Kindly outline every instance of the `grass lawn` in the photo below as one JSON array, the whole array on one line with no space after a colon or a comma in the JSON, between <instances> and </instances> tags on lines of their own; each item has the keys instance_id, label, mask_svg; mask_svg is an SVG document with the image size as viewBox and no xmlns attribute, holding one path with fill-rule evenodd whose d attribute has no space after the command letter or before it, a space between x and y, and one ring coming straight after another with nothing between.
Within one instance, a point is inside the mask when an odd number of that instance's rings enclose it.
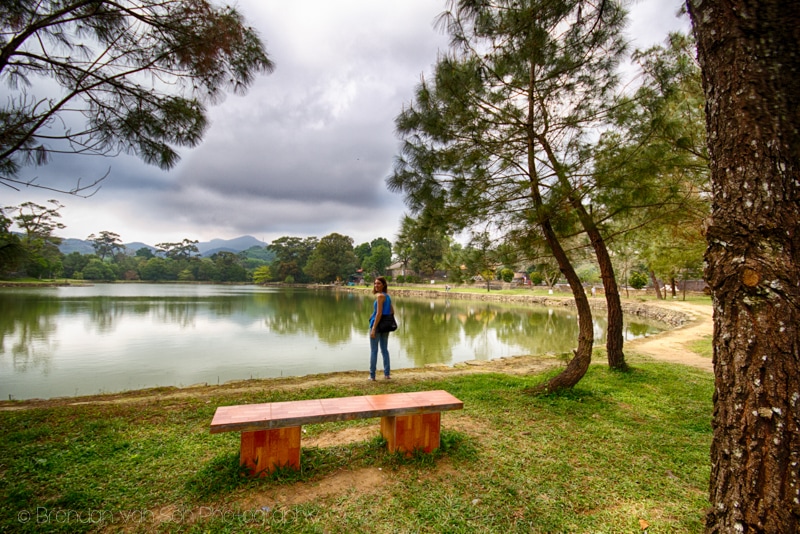
<instances>
[{"instance_id":1,"label":"grass lawn","mask_svg":"<svg viewBox=\"0 0 800 534\"><path fill-rule=\"evenodd\" d=\"M407 458L386 453L374 420L308 426L306 436L366 429L366 439L339 445L302 448L302 472L277 471L271 478L247 479L238 475L238 433L210 435L207 428L217 405L356 395L375 392L364 381L339 387L281 388L280 381L265 381L263 390L214 390L213 396L154 398L148 401L80 404L0 411L0 474L0 532L318 532L533 533L543 532L598 533L641 532L640 519L649 523L648 534L701 532L707 500L713 381L711 373L671 364L637 363L630 373L618 373L596 363L573 392L533 397L524 391L547 377L489 373L381 384L384 391L445 389L465 402L465 410L443 414L442 448L432 454ZM318 491L327 481L346 474L364 482L338 491ZM277 493L294 496L291 505L268 499ZM313 498L303 499L300 490L312 492Z\"/></svg>"}]
</instances>

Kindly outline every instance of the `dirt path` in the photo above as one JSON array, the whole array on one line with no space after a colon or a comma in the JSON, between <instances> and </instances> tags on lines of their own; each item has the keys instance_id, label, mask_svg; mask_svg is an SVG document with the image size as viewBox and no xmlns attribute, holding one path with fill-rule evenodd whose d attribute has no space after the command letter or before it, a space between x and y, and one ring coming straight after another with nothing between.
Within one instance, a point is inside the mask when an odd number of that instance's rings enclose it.
<instances>
[{"instance_id":1,"label":"dirt path","mask_svg":"<svg viewBox=\"0 0 800 534\"><path fill-rule=\"evenodd\" d=\"M711 358L699 355L690 350L691 343L713 335L713 314L711 305L693 303L682 301L665 301L652 305L680 311L690 316L693 320L680 327L666 331L656 335L630 341L625 344L625 352L636 352L663 361L688 365L713 372L713 366Z\"/></svg>"}]
</instances>

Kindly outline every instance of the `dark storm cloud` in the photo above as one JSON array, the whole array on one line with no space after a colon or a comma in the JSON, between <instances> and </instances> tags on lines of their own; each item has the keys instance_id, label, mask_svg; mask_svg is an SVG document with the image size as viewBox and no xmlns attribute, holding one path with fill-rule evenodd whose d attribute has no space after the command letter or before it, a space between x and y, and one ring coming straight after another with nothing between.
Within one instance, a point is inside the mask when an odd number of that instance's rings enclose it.
<instances>
[{"instance_id":1,"label":"dark storm cloud","mask_svg":"<svg viewBox=\"0 0 800 534\"><path fill-rule=\"evenodd\" d=\"M433 64L446 39L432 29L432 20L441 8L416 2L412 4L345 2L333 9L326 3L315 3L315 16L307 20L303 7L288 8L265 5L252 13L256 20L264 18L268 47L278 66L274 74L257 82L245 99L229 99L211 112L212 126L202 146L190 152L176 173L176 181L182 193L181 208L187 217L214 221L269 231L314 228L345 233L371 227L396 229L402 210L402 199L387 192L385 185L399 143L394 135L394 117L410 99L422 73ZM223 200L238 204L234 213L224 208ZM273 16L279 14L283 24L276 24Z\"/></svg>"}]
</instances>

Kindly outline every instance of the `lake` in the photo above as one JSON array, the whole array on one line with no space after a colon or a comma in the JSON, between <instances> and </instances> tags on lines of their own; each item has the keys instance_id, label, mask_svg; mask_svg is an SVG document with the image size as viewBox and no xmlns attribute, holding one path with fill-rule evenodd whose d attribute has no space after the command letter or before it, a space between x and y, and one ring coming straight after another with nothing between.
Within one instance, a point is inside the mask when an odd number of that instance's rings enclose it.
<instances>
[{"instance_id":1,"label":"lake","mask_svg":"<svg viewBox=\"0 0 800 534\"><path fill-rule=\"evenodd\" d=\"M186 386L200 383L215 384L235 380L312 374L362 369L366 380L369 360L368 320L374 303L371 295L326 289L267 288L250 285L100 284L89 287L0 288L0 399L46 398L107 393L160 386ZM394 369L523 355L569 352L577 343L577 317L574 311L472 300L428 299L394 296L393 300L400 328L390 335L389 348ZM657 326L638 320L626 323L625 336L629 339L661 331ZM605 317L595 317L595 344L604 344Z\"/></svg>"}]
</instances>

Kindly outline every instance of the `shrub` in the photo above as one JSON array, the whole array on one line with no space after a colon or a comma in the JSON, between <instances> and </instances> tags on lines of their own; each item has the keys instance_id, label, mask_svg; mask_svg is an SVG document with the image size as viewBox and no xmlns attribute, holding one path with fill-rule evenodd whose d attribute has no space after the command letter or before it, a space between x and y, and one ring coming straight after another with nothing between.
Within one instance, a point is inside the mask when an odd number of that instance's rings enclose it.
<instances>
[{"instance_id":1,"label":"shrub","mask_svg":"<svg viewBox=\"0 0 800 534\"><path fill-rule=\"evenodd\" d=\"M628 277L629 285L635 289L641 289L647 285L648 279L646 275L638 271L632 271Z\"/></svg>"},{"instance_id":2,"label":"shrub","mask_svg":"<svg viewBox=\"0 0 800 534\"><path fill-rule=\"evenodd\" d=\"M82 276L87 280L93 280L112 281L116 278L113 271L109 265L98 259L92 259L82 271Z\"/></svg>"}]
</instances>

